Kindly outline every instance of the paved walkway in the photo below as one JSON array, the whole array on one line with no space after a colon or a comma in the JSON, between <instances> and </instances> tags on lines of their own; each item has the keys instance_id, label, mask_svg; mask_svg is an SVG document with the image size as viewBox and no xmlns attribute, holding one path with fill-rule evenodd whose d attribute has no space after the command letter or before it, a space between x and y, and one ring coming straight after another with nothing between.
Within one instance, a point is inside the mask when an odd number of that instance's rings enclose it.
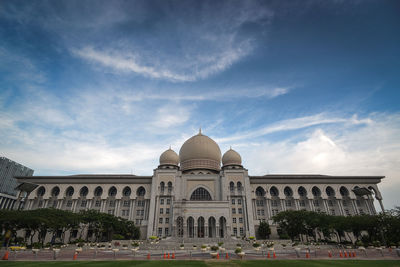
<instances>
[{"instance_id":1,"label":"paved walkway","mask_svg":"<svg viewBox=\"0 0 400 267\"><path fill-rule=\"evenodd\" d=\"M255 251L253 250L245 251L244 259L263 259L268 260L291 259L333 259L340 260L357 259L366 260L370 259L381 260L400 260L395 250L385 249L381 252L375 249L367 249L365 253L358 250L352 250L340 251L336 249L330 250L332 258L329 255L329 251L324 249L318 250L311 250L309 254L307 250L301 250L297 256L295 249L275 250L275 258L271 251L268 258L268 251ZM169 251L152 250L132 252L131 250L121 250L117 252L110 250L105 250L85 249L77 255L76 260L148 260L148 256L152 260L163 260L165 254L166 260L203 260L211 258L210 252L205 252L189 250ZM57 260L66 261L74 259L75 250L71 248L61 249L54 259L54 252L50 250L42 250L36 254L30 250L13 252L9 251L9 260L42 261ZM219 253L219 260L232 259L241 259L232 251ZM0 258L6 253L2 248ZM354 251L355 257L353 255Z\"/></svg>"}]
</instances>

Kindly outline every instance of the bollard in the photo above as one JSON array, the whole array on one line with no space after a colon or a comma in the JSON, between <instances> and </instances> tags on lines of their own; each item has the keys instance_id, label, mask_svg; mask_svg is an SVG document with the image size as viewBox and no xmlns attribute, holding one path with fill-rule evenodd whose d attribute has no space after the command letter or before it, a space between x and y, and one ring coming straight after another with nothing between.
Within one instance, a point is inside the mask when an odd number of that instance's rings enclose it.
<instances>
[{"instance_id":1,"label":"bollard","mask_svg":"<svg viewBox=\"0 0 400 267\"><path fill-rule=\"evenodd\" d=\"M175 253L172 253L172 259L175 259Z\"/></svg>"},{"instance_id":2,"label":"bollard","mask_svg":"<svg viewBox=\"0 0 400 267\"><path fill-rule=\"evenodd\" d=\"M226 253L225 259L229 259L229 255L230 254Z\"/></svg>"},{"instance_id":3,"label":"bollard","mask_svg":"<svg viewBox=\"0 0 400 267\"><path fill-rule=\"evenodd\" d=\"M148 253L147 258L149 261L150 259L150 253Z\"/></svg>"},{"instance_id":4,"label":"bollard","mask_svg":"<svg viewBox=\"0 0 400 267\"><path fill-rule=\"evenodd\" d=\"M76 260L77 258L78 252L75 252L73 258L73 260Z\"/></svg>"},{"instance_id":5,"label":"bollard","mask_svg":"<svg viewBox=\"0 0 400 267\"><path fill-rule=\"evenodd\" d=\"M306 258L310 258L310 256L308 252L306 252Z\"/></svg>"},{"instance_id":6,"label":"bollard","mask_svg":"<svg viewBox=\"0 0 400 267\"><path fill-rule=\"evenodd\" d=\"M163 258L166 259L166 253L164 251L164 255Z\"/></svg>"},{"instance_id":7,"label":"bollard","mask_svg":"<svg viewBox=\"0 0 400 267\"><path fill-rule=\"evenodd\" d=\"M170 253L167 254L167 259L170 259Z\"/></svg>"},{"instance_id":8,"label":"bollard","mask_svg":"<svg viewBox=\"0 0 400 267\"><path fill-rule=\"evenodd\" d=\"M2 260L8 260L9 258L9 252L8 249L2 258Z\"/></svg>"},{"instance_id":9,"label":"bollard","mask_svg":"<svg viewBox=\"0 0 400 267\"><path fill-rule=\"evenodd\" d=\"M274 250L273 255L274 260L276 258L276 254Z\"/></svg>"},{"instance_id":10,"label":"bollard","mask_svg":"<svg viewBox=\"0 0 400 267\"><path fill-rule=\"evenodd\" d=\"M328 252L328 257L331 258L332 258L332 254L330 250Z\"/></svg>"},{"instance_id":11,"label":"bollard","mask_svg":"<svg viewBox=\"0 0 400 267\"><path fill-rule=\"evenodd\" d=\"M356 254L354 250L352 254L353 258L357 257L356 256Z\"/></svg>"},{"instance_id":12,"label":"bollard","mask_svg":"<svg viewBox=\"0 0 400 267\"><path fill-rule=\"evenodd\" d=\"M270 252L268 252L267 257L268 258L270 258Z\"/></svg>"},{"instance_id":13,"label":"bollard","mask_svg":"<svg viewBox=\"0 0 400 267\"><path fill-rule=\"evenodd\" d=\"M348 252L344 251L344 257L347 258L347 253Z\"/></svg>"},{"instance_id":14,"label":"bollard","mask_svg":"<svg viewBox=\"0 0 400 267\"><path fill-rule=\"evenodd\" d=\"M219 253L217 253L217 257L215 258L219 259L220 258Z\"/></svg>"},{"instance_id":15,"label":"bollard","mask_svg":"<svg viewBox=\"0 0 400 267\"><path fill-rule=\"evenodd\" d=\"M340 258L343 258L343 255L341 250L340 253Z\"/></svg>"}]
</instances>

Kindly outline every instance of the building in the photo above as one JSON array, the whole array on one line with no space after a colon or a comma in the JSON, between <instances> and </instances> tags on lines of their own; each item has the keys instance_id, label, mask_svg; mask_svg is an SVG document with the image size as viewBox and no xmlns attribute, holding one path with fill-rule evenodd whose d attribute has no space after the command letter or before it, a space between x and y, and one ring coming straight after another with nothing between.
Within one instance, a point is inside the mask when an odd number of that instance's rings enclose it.
<instances>
[{"instance_id":1,"label":"building","mask_svg":"<svg viewBox=\"0 0 400 267\"><path fill-rule=\"evenodd\" d=\"M17 185L17 181L13 176L32 176L34 171L31 169L13 161L5 157L0 157L0 209L13 209L17 199L17 191L16 189Z\"/></svg>"},{"instance_id":2,"label":"building","mask_svg":"<svg viewBox=\"0 0 400 267\"><path fill-rule=\"evenodd\" d=\"M160 155L160 163L151 176L121 175L85 175L16 177L20 183L20 201L23 209L34 209L48 207L76 211L91 209L116 215L134 221L141 230L142 237L158 236L189 239L213 238L226 239L243 236L255 236L260 221L266 220L272 224L271 217L281 211L302 209L346 216L357 214L375 214L374 199L378 200L383 210L382 198L377 185L384 176L338 176L316 175L276 175L250 176L242 164L241 156L232 148L222 155L218 143L200 132L183 143L179 155L170 148ZM273 234L277 235L274 227Z\"/></svg>"}]
</instances>

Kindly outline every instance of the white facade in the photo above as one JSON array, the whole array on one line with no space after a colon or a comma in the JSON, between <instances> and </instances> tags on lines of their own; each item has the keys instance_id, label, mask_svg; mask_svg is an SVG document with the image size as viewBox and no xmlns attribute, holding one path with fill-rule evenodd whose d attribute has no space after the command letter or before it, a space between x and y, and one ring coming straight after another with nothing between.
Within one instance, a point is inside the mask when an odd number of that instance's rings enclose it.
<instances>
[{"instance_id":1,"label":"white facade","mask_svg":"<svg viewBox=\"0 0 400 267\"><path fill-rule=\"evenodd\" d=\"M241 164L240 155L232 149L226 152L222 158L218 145L211 139L200 133L185 142L178 155L170 149L163 153L160 158L160 164L151 176L119 175L89 175L16 177L21 182L19 199L25 209L52 207L76 212L83 209L94 209L132 220L141 230L142 237L157 236L170 236L183 239L220 238L226 239L235 236L255 236L260 221L265 220L271 222L271 217L281 211L302 209L323 212L334 215L375 214L374 197L378 200L383 210L382 197L377 186L384 176L336 176L314 175L279 175L249 176L247 171Z\"/></svg>"}]
</instances>

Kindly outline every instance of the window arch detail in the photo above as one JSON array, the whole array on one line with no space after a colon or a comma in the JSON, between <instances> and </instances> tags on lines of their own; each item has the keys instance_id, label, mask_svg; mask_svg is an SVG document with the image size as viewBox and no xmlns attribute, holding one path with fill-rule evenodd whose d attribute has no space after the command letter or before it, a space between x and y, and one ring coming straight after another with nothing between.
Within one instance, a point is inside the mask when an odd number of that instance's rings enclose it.
<instances>
[{"instance_id":1,"label":"window arch detail","mask_svg":"<svg viewBox=\"0 0 400 267\"><path fill-rule=\"evenodd\" d=\"M190 200L199 201L208 201L212 200L210 193L205 188L201 187L199 187L193 192L190 198Z\"/></svg>"}]
</instances>

